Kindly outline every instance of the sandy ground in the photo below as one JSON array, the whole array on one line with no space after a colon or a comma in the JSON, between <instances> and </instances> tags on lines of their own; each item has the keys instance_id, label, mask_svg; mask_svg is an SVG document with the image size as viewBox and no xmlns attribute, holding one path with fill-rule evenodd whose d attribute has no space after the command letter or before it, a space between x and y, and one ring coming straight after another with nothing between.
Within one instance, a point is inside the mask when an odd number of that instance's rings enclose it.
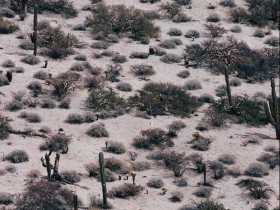
<instances>
[{"instance_id":1,"label":"sandy ground","mask_svg":"<svg viewBox=\"0 0 280 210\"><path fill-rule=\"evenodd\" d=\"M114 119L101 120L111 136L107 138L95 139L84 134L91 124L71 125L64 122L69 113L83 113L84 103L87 96L87 90L77 90L71 94L71 109L65 110L57 108L49 109L33 108L27 111L40 114L43 122L35 124L29 123L18 117L20 112L9 112L4 109L5 105L11 100L14 92L21 90L28 92L27 86L31 81L35 81L33 74L41 69L45 58L40 56L42 63L33 66L20 62L23 54L32 54L32 51L27 51L17 48L21 41L15 37L19 34L29 34L32 30L32 15L29 15L24 22L20 22L18 16L14 18L20 29L19 31L8 35L0 35L0 46L4 49L0 50L0 63L8 59L14 61L17 66L22 66L25 70L24 74L14 74L12 83L8 86L1 86L0 91L6 95L0 97L1 114L14 119L11 123L12 127L20 130L31 128L37 130L43 126L48 126L54 134L62 127L67 134L74 136L69 149L69 153L61 156L60 170L75 170L83 175L79 185L88 187L88 190L73 186L67 186L72 190L76 192L86 206L89 201L89 195L93 194L101 197L101 184L94 179L87 176L84 164L98 160L98 154L104 147L104 142L110 140L122 142L128 150L134 149L131 145L133 138L139 134L141 130L151 128L161 128L166 130L172 121L179 119L172 116L160 116L149 120L135 117L131 113ZM273 145L278 146L273 127L269 125L259 128L252 127L245 125L231 125L225 128L205 131L203 135L212 137L215 139L208 152L198 152L207 160L214 160L223 153L233 154L237 157L236 166L242 171L259 156L267 145ZM188 171L184 175L188 180L189 187L179 189L173 184L174 178L173 173L162 166L158 166L151 161L152 169L137 173L136 183L145 186L150 177L158 177L163 179L168 191L166 195L160 195L161 190L149 188L149 194L142 194L134 198L126 199L109 199L117 210L146 210L177 209L184 204L189 204L194 200L199 200L192 194L197 188L197 183L203 177ZM121 81L130 83L133 87L133 92L120 94L127 97L143 87L146 81L140 81L130 73L130 66L139 63L146 63L154 66L156 74L151 77L151 81L164 82L170 82L182 86L187 80L198 79L202 85L202 89L191 91L192 95L199 96L203 93L209 93L214 96L216 87L224 83L224 75L215 75L204 69L196 69L190 68L190 77L186 79L177 78L177 73L185 69L183 65L173 64L167 64L160 62L158 56L151 56L147 60L131 59L123 64L124 72ZM15 194L22 192L25 186L26 174L32 169L38 169L45 176L47 171L41 165L40 157L45 154L38 149L43 140L35 137L23 137L16 135L12 135L6 140L0 141L0 157L1 157L16 149L24 149L30 156L29 162L14 164L17 169L17 173L8 173L0 178L0 192L6 192ZM185 44L198 43L207 38L203 34L206 18L213 12L205 7L210 3L217 5L218 1L196 0L193 3L193 9L184 11L193 19L198 21L177 24L165 19L154 21L161 29L161 40L170 38L167 32L170 28L175 27L181 29L184 34L190 29L200 30L202 36L193 42L183 36L180 37ZM96 59L92 58L94 50L90 46L93 41L89 31L84 32L72 30L72 27L83 22L90 13L86 11L79 11L79 17L65 20L59 15L45 13L39 16L39 20L58 21L52 24L60 25L66 33L71 32L80 40L89 44L85 49L78 49L79 53L87 55L89 61L92 65L104 67L109 63L109 58ZM237 179L226 177L216 182L212 197L222 203L230 210L251 209L256 202L252 200L249 204L239 188L235 184L243 176ZM187 143L191 138L197 124L201 121L208 106L204 105L197 112L198 116L181 119L186 125L175 140L175 150L184 151L188 154L196 152ZM244 81L241 86L232 88L233 94L247 94L252 97L256 91L261 91L270 95L270 82L249 84ZM109 50L116 51L128 57L134 51L148 52L148 45L142 45L135 42L129 43L124 39L109 48ZM264 39L253 37L253 33L256 28L246 25L241 25L242 33L232 35L246 42L250 47L258 49L264 46ZM269 171L269 175L261 179L268 183L274 189L275 193L269 201L271 209L279 204L279 167ZM68 70L75 61L73 55L64 60L49 60L49 65L46 71L54 75ZM145 10L157 9L159 3L153 4L142 4L137 0L106 0L106 4L123 4ZM222 18L221 25L227 29L235 25L227 20L226 8L219 6L215 10ZM254 133L266 135L271 138L259 138L262 144L242 146L242 142L253 137ZM181 189L185 196L182 202L178 203L169 202L170 192ZM105 152L105 157L115 157L128 162L128 155L115 155ZM75 7L79 9L90 1L73 0ZM185 45L166 51L181 55ZM137 160L146 160L145 156L150 152L139 150L140 155ZM106 184L108 189L120 185L124 180ZM0 170L11 163L5 161L0 161ZM237 5L244 5L243 0L237 0ZM151 45L157 45L156 40L151 40ZM274 36L280 31L273 31ZM161 0L163 4L167 0ZM116 84L111 84L114 88Z\"/></svg>"}]
</instances>

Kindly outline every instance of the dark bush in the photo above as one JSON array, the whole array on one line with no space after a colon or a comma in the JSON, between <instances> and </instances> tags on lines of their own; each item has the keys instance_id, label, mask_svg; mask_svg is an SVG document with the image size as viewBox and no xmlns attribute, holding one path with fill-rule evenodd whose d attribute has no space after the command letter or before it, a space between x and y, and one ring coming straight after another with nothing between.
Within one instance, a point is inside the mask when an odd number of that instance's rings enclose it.
<instances>
[{"instance_id":1,"label":"dark bush","mask_svg":"<svg viewBox=\"0 0 280 210\"><path fill-rule=\"evenodd\" d=\"M24 106L22 102L17 100L12 100L12 101L8 103L5 107L7 110L12 111L17 111L23 109L23 105Z\"/></svg>"},{"instance_id":2,"label":"dark bush","mask_svg":"<svg viewBox=\"0 0 280 210\"><path fill-rule=\"evenodd\" d=\"M71 137L64 134L58 133L53 135L46 141L46 142L40 145L40 150L47 150L55 152L60 151L62 151L62 153L66 153L68 149L68 146L72 138Z\"/></svg>"},{"instance_id":3,"label":"dark bush","mask_svg":"<svg viewBox=\"0 0 280 210\"><path fill-rule=\"evenodd\" d=\"M6 60L0 65L7 68L14 67L15 67L15 63L11 60Z\"/></svg>"},{"instance_id":4,"label":"dark bush","mask_svg":"<svg viewBox=\"0 0 280 210\"><path fill-rule=\"evenodd\" d=\"M71 115L70 113L67 117L66 122L72 124L80 124L84 123L84 119L82 115L81 114L77 114L73 113Z\"/></svg>"},{"instance_id":5,"label":"dark bush","mask_svg":"<svg viewBox=\"0 0 280 210\"><path fill-rule=\"evenodd\" d=\"M263 38L265 35L264 31L261 29L256 29L254 32L253 36L256 37Z\"/></svg>"},{"instance_id":6,"label":"dark bush","mask_svg":"<svg viewBox=\"0 0 280 210\"><path fill-rule=\"evenodd\" d=\"M26 210L35 209L40 207L42 209L48 209L57 210L66 209L73 205L73 195L74 195L71 191L64 188L58 183L54 182L50 182L43 180L39 180L41 181L31 181L27 186L23 194L20 195L20 199L17 200L16 204L16 208L19 210ZM79 201L79 202L81 206L81 202Z\"/></svg>"},{"instance_id":7,"label":"dark bush","mask_svg":"<svg viewBox=\"0 0 280 210\"><path fill-rule=\"evenodd\" d=\"M252 198L257 199L269 199L270 195L270 193L271 193L275 192L269 187L269 185L264 182L253 179L249 178L251 179L243 179L239 181L236 185L248 192L248 193Z\"/></svg>"},{"instance_id":8,"label":"dark bush","mask_svg":"<svg viewBox=\"0 0 280 210\"><path fill-rule=\"evenodd\" d=\"M112 59L113 62L118 63L123 63L127 62L127 60L126 56L122 55L117 55L119 54L115 55Z\"/></svg>"},{"instance_id":9,"label":"dark bush","mask_svg":"<svg viewBox=\"0 0 280 210\"><path fill-rule=\"evenodd\" d=\"M66 170L68 171L61 171L60 173L62 180L68 183L73 184L78 182L82 179L80 179L80 175L75 171L70 170L72 171Z\"/></svg>"},{"instance_id":10,"label":"dark bush","mask_svg":"<svg viewBox=\"0 0 280 210\"><path fill-rule=\"evenodd\" d=\"M50 99L46 99L48 98L44 99L41 101L41 108L48 109L52 109L56 107L56 104L54 100Z\"/></svg>"},{"instance_id":11,"label":"dark bush","mask_svg":"<svg viewBox=\"0 0 280 210\"><path fill-rule=\"evenodd\" d=\"M173 136L177 136L178 132L182 129L186 127L186 124L183 122L179 120L178 121L174 121L170 124L168 128L169 130L167 134L170 136L175 137Z\"/></svg>"},{"instance_id":12,"label":"dark bush","mask_svg":"<svg viewBox=\"0 0 280 210\"><path fill-rule=\"evenodd\" d=\"M184 88L187 90L195 90L200 89L202 88L201 84L198 80L194 79L196 80L190 80L185 83Z\"/></svg>"},{"instance_id":13,"label":"dark bush","mask_svg":"<svg viewBox=\"0 0 280 210\"><path fill-rule=\"evenodd\" d=\"M131 71L134 75L139 77L141 78L145 78L149 76L154 75L155 73L153 66L145 64L138 64L131 66Z\"/></svg>"},{"instance_id":14,"label":"dark bush","mask_svg":"<svg viewBox=\"0 0 280 210\"><path fill-rule=\"evenodd\" d=\"M198 202L194 202L192 206L190 206L186 205L179 209L182 210L226 210L223 205L223 204L218 203L217 201L213 200L207 198L207 199L202 200Z\"/></svg>"},{"instance_id":15,"label":"dark bush","mask_svg":"<svg viewBox=\"0 0 280 210\"><path fill-rule=\"evenodd\" d=\"M163 187L164 185L164 181L163 183L162 179L156 178L151 178L147 183L148 186L154 188L159 189Z\"/></svg>"},{"instance_id":16,"label":"dark bush","mask_svg":"<svg viewBox=\"0 0 280 210\"><path fill-rule=\"evenodd\" d=\"M178 77L183 78L188 78L190 74L191 73L187 70L184 70L180 71L177 75Z\"/></svg>"},{"instance_id":17,"label":"dark bush","mask_svg":"<svg viewBox=\"0 0 280 210\"><path fill-rule=\"evenodd\" d=\"M170 200L173 202L181 202L183 200L184 196L182 192L180 191L175 191L171 192L171 195Z\"/></svg>"},{"instance_id":18,"label":"dark bush","mask_svg":"<svg viewBox=\"0 0 280 210\"><path fill-rule=\"evenodd\" d=\"M130 56L130 58L134 59L133 58L143 59L147 59L149 57L149 53L141 52L132 52Z\"/></svg>"},{"instance_id":19,"label":"dark bush","mask_svg":"<svg viewBox=\"0 0 280 210\"><path fill-rule=\"evenodd\" d=\"M226 7L235 7L236 5L234 0L221 0L219 3L219 5Z\"/></svg>"},{"instance_id":20,"label":"dark bush","mask_svg":"<svg viewBox=\"0 0 280 210\"><path fill-rule=\"evenodd\" d=\"M142 171L151 169L151 166L149 162L143 161L137 161L132 163L132 167L134 171Z\"/></svg>"},{"instance_id":21,"label":"dark bush","mask_svg":"<svg viewBox=\"0 0 280 210\"><path fill-rule=\"evenodd\" d=\"M37 114L33 113L29 113L23 112L19 115L20 118L24 118L27 122L32 123L40 123L41 121L41 117Z\"/></svg>"},{"instance_id":22,"label":"dark bush","mask_svg":"<svg viewBox=\"0 0 280 210\"><path fill-rule=\"evenodd\" d=\"M65 109L70 109L70 102L71 102L70 98L66 98L64 99L59 103L58 108Z\"/></svg>"},{"instance_id":23,"label":"dark bush","mask_svg":"<svg viewBox=\"0 0 280 210\"><path fill-rule=\"evenodd\" d=\"M220 21L221 20L219 15L215 13L212 14L207 17L207 22L214 22L215 23Z\"/></svg>"},{"instance_id":24,"label":"dark bush","mask_svg":"<svg viewBox=\"0 0 280 210\"><path fill-rule=\"evenodd\" d=\"M144 85L143 90L138 91L140 95L137 95L130 98L130 102L136 105L140 111L146 111L150 115L165 115L168 113L173 114L179 116L187 116L193 111L201 105L197 102L196 98L191 96L184 91L181 86L177 86L169 83L155 83L151 82Z\"/></svg>"},{"instance_id":25,"label":"dark bush","mask_svg":"<svg viewBox=\"0 0 280 210\"><path fill-rule=\"evenodd\" d=\"M199 101L205 103L213 103L214 102L214 98L211 94L205 93L203 94L201 94L199 98Z\"/></svg>"},{"instance_id":26,"label":"dark bush","mask_svg":"<svg viewBox=\"0 0 280 210\"><path fill-rule=\"evenodd\" d=\"M95 177L99 175L99 171L100 169L98 163L87 163L89 164L85 164L84 166L90 177Z\"/></svg>"},{"instance_id":27,"label":"dark bush","mask_svg":"<svg viewBox=\"0 0 280 210\"><path fill-rule=\"evenodd\" d=\"M122 154L126 152L126 149L123 143L119 142L110 141L109 143L108 141L108 146L106 150L106 151L111 152L117 154Z\"/></svg>"},{"instance_id":28,"label":"dark bush","mask_svg":"<svg viewBox=\"0 0 280 210\"><path fill-rule=\"evenodd\" d=\"M192 144L191 148L192 148L199 151L207 151L209 148L213 140L209 138L200 136L196 139L192 140Z\"/></svg>"},{"instance_id":29,"label":"dark bush","mask_svg":"<svg viewBox=\"0 0 280 210\"><path fill-rule=\"evenodd\" d=\"M86 133L90 136L93 137L98 138L105 137L109 137L109 133L108 132L105 128L105 125L101 123L95 125L93 125L88 129Z\"/></svg>"},{"instance_id":30,"label":"dark bush","mask_svg":"<svg viewBox=\"0 0 280 210\"><path fill-rule=\"evenodd\" d=\"M0 8L0 16L2 16L8 18L14 18L16 14L14 11L8 8L4 7Z\"/></svg>"},{"instance_id":31,"label":"dark bush","mask_svg":"<svg viewBox=\"0 0 280 210\"><path fill-rule=\"evenodd\" d=\"M225 173L225 169L223 164L219 162L215 161L211 162L210 161L208 168L209 166L209 168L213 174L213 178L216 179L220 179L224 177Z\"/></svg>"},{"instance_id":32,"label":"dark bush","mask_svg":"<svg viewBox=\"0 0 280 210\"><path fill-rule=\"evenodd\" d=\"M110 47L111 45L111 44L105 41L97 41L99 42L95 42L90 46L95 49L101 49L99 50L103 49L106 49Z\"/></svg>"},{"instance_id":33,"label":"dark bush","mask_svg":"<svg viewBox=\"0 0 280 210\"><path fill-rule=\"evenodd\" d=\"M77 71L78 72L86 70L85 69L84 65L80 63L74 63L70 68L71 71Z\"/></svg>"},{"instance_id":34,"label":"dark bush","mask_svg":"<svg viewBox=\"0 0 280 210\"><path fill-rule=\"evenodd\" d=\"M9 131L11 128L10 124L8 123L12 120L0 114L0 140L3 140L8 138L9 136Z\"/></svg>"},{"instance_id":35,"label":"dark bush","mask_svg":"<svg viewBox=\"0 0 280 210\"><path fill-rule=\"evenodd\" d=\"M91 16L87 17L86 25L92 28L93 34L101 31L105 34L113 34L122 35L130 33L130 37L136 40L139 40L144 37L153 38L157 37L160 28L155 27L151 21L145 16L145 12L142 11L133 7L127 7L124 5L114 5L106 6L103 4L98 4L96 9Z\"/></svg>"},{"instance_id":36,"label":"dark bush","mask_svg":"<svg viewBox=\"0 0 280 210\"><path fill-rule=\"evenodd\" d=\"M181 153L174 151L170 151L163 154L163 160L165 164L168 169L173 171L175 177L181 177L184 173L186 171L188 162L188 159L183 151L183 153Z\"/></svg>"},{"instance_id":37,"label":"dark bush","mask_svg":"<svg viewBox=\"0 0 280 210\"><path fill-rule=\"evenodd\" d=\"M9 193L2 193L1 191L0 196L0 204L3 205L8 205L12 204L14 199L14 195L13 195Z\"/></svg>"},{"instance_id":38,"label":"dark bush","mask_svg":"<svg viewBox=\"0 0 280 210\"><path fill-rule=\"evenodd\" d=\"M48 73L44 71L42 71L42 70L37 72L32 76L37 79L44 80L48 77Z\"/></svg>"},{"instance_id":39,"label":"dark bush","mask_svg":"<svg viewBox=\"0 0 280 210\"><path fill-rule=\"evenodd\" d=\"M242 28L240 26L236 25L234 26L232 26L229 30L234 33L241 33L242 32Z\"/></svg>"},{"instance_id":40,"label":"dark bush","mask_svg":"<svg viewBox=\"0 0 280 210\"><path fill-rule=\"evenodd\" d=\"M164 4L162 4L159 6L159 10L167 17L169 18L173 18L177 15L181 13L182 11L181 5L180 5L176 3L172 3L168 2Z\"/></svg>"},{"instance_id":41,"label":"dark bush","mask_svg":"<svg viewBox=\"0 0 280 210\"><path fill-rule=\"evenodd\" d=\"M5 19L1 16L0 17L0 34L9 34L14 32L18 30L18 27L12 22L7 20L3 20Z\"/></svg>"},{"instance_id":42,"label":"dark bush","mask_svg":"<svg viewBox=\"0 0 280 210\"><path fill-rule=\"evenodd\" d=\"M256 203L253 208L252 210L269 210L268 206L264 203L260 202L261 203Z\"/></svg>"},{"instance_id":43,"label":"dark bush","mask_svg":"<svg viewBox=\"0 0 280 210\"><path fill-rule=\"evenodd\" d=\"M211 24L206 24L205 27L209 35L214 38L218 37L222 37L226 32L227 34L227 30L223 27L217 25Z\"/></svg>"},{"instance_id":44,"label":"dark bush","mask_svg":"<svg viewBox=\"0 0 280 210\"><path fill-rule=\"evenodd\" d=\"M121 82L117 84L117 89L125 92L129 92L132 91L132 87L129 83Z\"/></svg>"},{"instance_id":45,"label":"dark bush","mask_svg":"<svg viewBox=\"0 0 280 210\"><path fill-rule=\"evenodd\" d=\"M3 86L11 84L10 83L7 77L5 76L7 75L0 74L0 86Z\"/></svg>"},{"instance_id":46,"label":"dark bush","mask_svg":"<svg viewBox=\"0 0 280 210\"><path fill-rule=\"evenodd\" d=\"M228 116L224 113L221 113L216 110L217 111L214 111L210 110L212 111L207 111L206 115L205 115L207 123L214 127L221 127L225 125L228 120Z\"/></svg>"},{"instance_id":47,"label":"dark bush","mask_svg":"<svg viewBox=\"0 0 280 210\"><path fill-rule=\"evenodd\" d=\"M120 198L124 198L133 197L139 195L140 193L144 188L142 186L138 185L135 185L126 183L117 187L113 187L108 193L108 197L113 198L113 197Z\"/></svg>"},{"instance_id":48,"label":"dark bush","mask_svg":"<svg viewBox=\"0 0 280 210\"><path fill-rule=\"evenodd\" d=\"M30 65L35 65L39 63L40 63L40 59L37 57L33 55L28 55L24 57L21 61Z\"/></svg>"},{"instance_id":49,"label":"dark bush","mask_svg":"<svg viewBox=\"0 0 280 210\"><path fill-rule=\"evenodd\" d=\"M181 60L180 56L179 56L175 54L167 53L169 54L165 54L159 59L163 62L169 64L176 63L180 63L181 61Z\"/></svg>"},{"instance_id":50,"label":"dark bush","mask_svg":"<svg viewBox=\"0 0 280 210\"><path fill-rule=\"evenodd\" d=\"M267 166L262 163L255 162L253 163L252 163L245 169L244 174L248 176L257 177L261 177L265 176L269 174Z\"/></svg>"},{"instance_id":51,"label":"dark bush","mask_svg":"<svg viewBox=\"0 0 280 210\"><path fill-rule=\"evenodd\" d=\"M115 64L111 64L107 65L106 71L105 72L106 76L106 80L110 81L111 82L119 82L119 79L116 77L120 76L120 74L123 69L121 65L117 63L113 63Z\"/></svg>"},{"instance_id":52,"label":"dark bush","mask_svg":"<svg viewBox=\"0 0 280 210\"><path fill-rule=\"evenodd\" d=\"M180 29L174 28L170 28L168 32L169 35L172 36L181 36L182 35L182 31Z\"/></svg>"},{"instance_id":53,"label":"dark bush","mask_svg":"<svg viewBox=\"0 0 280 210\"><path fill-rule=\"evenodd\" d=\"M12 152L10 152L10 153L6 155L4 159L9 161L13 163L18 163L27 162L29 159L29 157L27 153L23 150L16 150Z\"/></svg>"},{"instance_id":54,"label":"dark bush","mask_svg":"<svg viewBox=\"0 0 280 210\"><path fill-rule=\"evenodd\" d=\"M93 207L97 209L111 209L113 208L112 204L110 204L107 200L107 205L104 205L103 200L99 198L98 198L95 196L91 196L90 199L90 207Z\"/></svg>"},{"instance_id":55,"label":"dark bush","mask_svg":"<svg viewBox=\"0 0 280 210\"><path fill-rule=\"evenodd\" d=\"M22 67L15 67L12 71L12 72L19 73L24 73L25 71L26 70Z\"/></svg>"},{"instance_id":56,"label":"dark bush","mask_svg":"<svg viewBox=\"0 0 280 210\"><path fill-rule=\"evenodd\" d=\"M192 0L175 0L175 2L181 5L186 6L192 3Z\"/></svg>"},{"instance_id":57,"label":"dark bush","mask_svg":"<svg viewBox=\"0 0 280 210\"><path fill-rule=\"evenodd\" d=\"M227 175L234 177L232 178L237 178L243 174L241 173L240 169L236 168L231 168L233 169L228 169L227 171Z\"/></svg>"},{"instance_id":58,"label":"dark bush","mask_svg":"<svg viewBox=\"0 0 280 210\"><path fill-rule=\"evenodd\" d=\"M34 44L29 40L24 40L20 43L19 48L26 50L33 50L34 48Z\"/></svg>"},{"instance_id":59,"label":"dark bush","mask_svg":"<svg viewBox=\"0 0 280 210\"><path fill-rule=\"evenodd\" d=\"M230 19L235 23L242 23L247 21L249 15L245 9L240 7L236 7L236 8L231 9L229 13Z\"/></svg>"},{"instance_id":60,"label":"dark bush","mask_svg":"<svg viewBox=\"0 0 280 210\"><path fill-rule=\"evenodd\" d=\"M279 46L279 37L273 36L269 37L271 38L266 39L264 43L273 47L275 47Z\"/></svg>"},{"instance_id":61,"label":"dark bush","mask_svg":"<svg viewBox=\"0 0 280 210\"><path fill-rule=\"evenodd\" d=\"M199 38L200 37L200 33L196 30L192 29L188 31L187 32L185 35L185 37L190 38Z\"/></svg>"},{"instance_id":62,"label":"dark bush","mask_svg":"<svg viewBox=\"0 0 280 210\"><path fill-rule=\"evenodd\" d=\"M171 39L166 40L160 41L162 42L158 45L161 47L167 49L175 49L176 47L176 43Z\"/></svg>"},{"instance_id":63,"label":"dark bush","mask_svg":"<svg viewBox=\"0 0 280 210\"><path fill-rule=\"evenodd\" d=\"M30 82L28 86L26 87L31 90L34 96L38 96L38 94L41 94L43 89L42 86L42 84L41 83L37 81L32 81L34 82Z\"/></svg>"},{"instance_id":64,"label":"dark bush","mask_svg":"<svg viewBox=\"0 0 280 210\"><path fill-rule=\"evenodd\" d=\"M211 195L213 189L210 187L204 186L202 186L198 188L194 193L195 196L205 198L209 198Z\"/></svg>"},{"instance_id":65,"label":"dark bush","mask_svg":"<svg viewBox=\"0 0 280 210\"><path fill-rule=\"evenodd\" d=\"M235 164L236 161L236 157L234 155L228 154L223 154L218 157L218 161L219 161L225 164L230 165Z\"/></svg>"},{"instance_id":66,"label":"dark bush","mask_svg":"<svg viewBox=\"0 0 280 210\"><path fill-rule=\"evenodd\" d=\"M188 182L187 182L186 178L180 177L182 178L178 178L174 180L174 184L178 187L187 187L188 186Z\"/></svg>"},{"instance_id":67,"label":"dark bush","mask_svg":"<svg viewBox=\"0 0 280 210\"><path fill-rule=\"evenodd\" d=\"M189 22L193 19L192 18L181 12L179 13L172 18L172 21L176 23Z\"/></svg>"},{"instance_id":68,"label":"dark bush","mask_svg":"<svg viewBox=\"0 0 280 210\"><path fill-rule=\"evenodd\" d=\"M242 80L241 80L238 78L233 78L229 80L229 84L232 86L235 86L236 87L241 85L242 84Z\"/></svg>"}]
</instances>

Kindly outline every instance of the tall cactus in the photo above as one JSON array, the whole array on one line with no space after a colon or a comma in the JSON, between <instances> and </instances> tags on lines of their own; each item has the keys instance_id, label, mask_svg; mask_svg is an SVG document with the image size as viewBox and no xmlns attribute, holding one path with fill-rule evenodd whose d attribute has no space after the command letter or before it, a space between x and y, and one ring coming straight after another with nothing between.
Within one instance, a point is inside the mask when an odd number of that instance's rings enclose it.
<instances>
[{"instance_id":1,"label":"tall cactus","mask_svg":"<svg viewBox=\"0 0 280 210\"><path fill-rule=\"evenodd\" d=\"M73 194L73 198L74 210L78 210L78 196L75 194L74 196Z\"/></svg>"},{"instance_id":2,"label":"tall cactus","mask_svg":"<svg viewBox=\"0 0 280 210\"><path fill-rule=\"evenodd\" d=\"M34 30L33 34L34 42L34 54L36 57L37 53L37 38L38 22L38 6L36 3L34 6L34 24L33 28Z\"/></svg>"},{"instance_id":3,"label":"tall cactus","mask_svg":"<svg viewBox=\"0 0 280 210\"><path fill-rule=\"evenodd\" d=\"M28 0L21 0L20 2L21 10L20 15L20 19L22 22L25 18L27 13L27 4Z\"/></svg>"},{"instance_id":4,"label":"tall cactus","mask_svg":"<svg viewBox=\"0 0 280 210\"><path fill-rule=\"evenodd\" d=\"M277 98L275 86L275 82L273 78L271 80L271 97L268 102L264 104L266 114L271 124L275 127L276 135L276 139L280 140L280 116L279 103L279 99Z\"/></svg>"},{"instance_id":5,"label":"tall cactus","mask_svg":"<svg viewBox=\"0 0 280 210\"><path fill-rule=\"evenodd\" d=\"M102 187L103 199L103 203L104 207L107 207L107 194L106 183L106 179L104 165L104 157L102 152L99 153L99 158L100 174Z\"/></svg>"},{"instance_id":6,"label":"tall cactus","mask_svg":"<svg viewBox=\"0 0 280 210\"><path fill-rule=\"evenodd\" d=\"M204 180L203 185L206 186L207 184L206 172L207 173L206 165L204 162L202 165L203 171L203 175L204 179L202 180Z\"/></svg>"}]
</instances>

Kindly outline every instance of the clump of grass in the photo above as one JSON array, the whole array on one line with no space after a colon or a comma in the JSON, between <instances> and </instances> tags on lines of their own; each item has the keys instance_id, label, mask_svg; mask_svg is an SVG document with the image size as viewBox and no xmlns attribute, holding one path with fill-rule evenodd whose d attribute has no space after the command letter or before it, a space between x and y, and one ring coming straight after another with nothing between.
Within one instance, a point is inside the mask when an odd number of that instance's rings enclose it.
<instances>
[{"instance_id":1,"label":"clump of grass","mask_svg":"<svg viewBox=\"0 0 280 210\"><path fill-rule=\"evenodd\" d=\"M7 160L13 163L18 163L27 162L29 159L29 157L27 153L23 150L16 150L11 152L5 156L5 160Z\"/></svg>"}]
</instances>

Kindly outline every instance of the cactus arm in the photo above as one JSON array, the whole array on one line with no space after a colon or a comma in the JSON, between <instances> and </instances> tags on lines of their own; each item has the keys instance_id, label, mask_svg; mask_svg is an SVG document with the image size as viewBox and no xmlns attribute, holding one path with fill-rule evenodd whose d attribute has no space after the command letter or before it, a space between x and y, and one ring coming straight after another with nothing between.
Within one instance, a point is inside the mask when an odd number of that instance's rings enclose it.
<instances>
[{"instance_id":1,"label":"cactus arm","mask_svg":"<svg viewBox=\"0 0 280 210\"><path fill-rule=\"evenodd\" d=\"M271 112L269 111L271 110L268 105L268 103L266 103L264 104L265 112L270 122L273 126L276 126L276 123Z\"/></svg>"},{"instance_id":2,"label":"cactus arm","mask_svg":"<svg viewBox=\"0 0 280 210\"><path fill-rule=\"evenodd\" d=\"M34 27L33 25L34 33L33 31L34 39L34 54L36 57L37 53L37 38L38 22L38 6L36 3L34 6Z\"/></svg>"}]
</instances>

